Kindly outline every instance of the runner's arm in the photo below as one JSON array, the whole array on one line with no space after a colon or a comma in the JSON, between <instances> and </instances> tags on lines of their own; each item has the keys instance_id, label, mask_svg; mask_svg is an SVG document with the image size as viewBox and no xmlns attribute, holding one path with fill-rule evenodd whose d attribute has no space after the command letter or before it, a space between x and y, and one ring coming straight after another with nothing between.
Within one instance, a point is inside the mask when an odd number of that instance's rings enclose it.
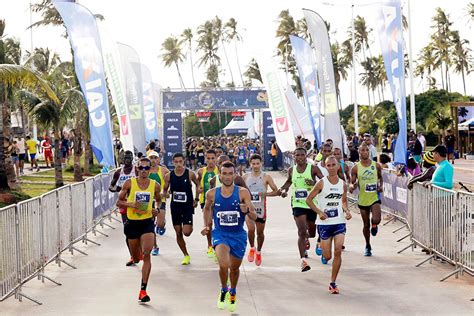
<instances>
[{"instance_id":1,"label":"runner's arm","mask_svg":"<svg viewBox=\"0 0 474 316\"><path fill-rule=\"evenodd\" d=\"M285 182L281 187L280 190L282 193L287 193L292 183L292 173L293 167L289 167L288 170L287 174L288 174L287 180Z\"/></svg>"},{"instance_id":2,"label":"runner's arm","mask_svg":"<svg viewBox=\"0 0 474 316\"><path fill-rule=\"evenodd\" d=\"M160 205L160 209L161 207L162 202L161 197L161 187L159 183L156 183L155 186L154 194L155 204L155 208L153 208L153 216L157 216L159 212L157 207L156 206ZM152 181L151 179L150 181Z\"/></svg>"},{"instance_id":3,"label":"runner's arm","mask_svg":"<svg viewBox=\"0 0 474 316\"><path fill-rule=\"evenodd\" d=\"M351 184L349 190L350 194L356 188L357 184L357 165L355 165L351 170L351 175L350 180L351 178Z\"/></svg>"},{"instance_id":4,"label":"runner's arm","mask_svg":"<svg viewBox=\"0 0 474 316\"><path fill-rule=\"evenodd\" d=\"M312 165L312 176L313 180L315 180L315 176L316 176L320 179L322 179L324 176L321 171L319 167L315 165Z\"/></svg>"},{"instance_id":5,"label":"runner's arm","mask_svg":"<svg viewBox=\"0 0 474 316\"><path fill-rule=\"evenodd\" d=\"M196 197L198 197L198 196L202 191L203 193L204 187L203 189L200 185L202 176L202 168L199 168L197 172L197 182L196 186L197 190L196 193Z\"/></svg>"},{"instance_id":6,"label":"runner's arm","mask_svg":"<svg viewBox=\"0 0 474 316\"><path fill-rule=\"evenodd\" d=\"M121 188L118 186L116 186L117 183L119 179L120 175L120 170L122 169L118 169L114 174L111 182L109 188L108 188L110 192L119 192Z\"/></svg>"},{"instance_id":7,"label":"runner's arm","mask_svg":"<svg viewBox=\"0 0 474 316\"><path fill-rule=\"evenodd\" d=\"M242 212L246 215L252 220L254 221L257 219L257 215L254 208L252 203L251 200L250 192L249 191L244 189L245 188L240 188L239 190L239 194L244 205L243 206L241 205ZM243 211L245 208L246 212Z\"/></svg>"},{"instance_id":8,"label":"runner's arm","mask_svg":"<svg viewBox=\"0 0 474 316\"><path fill-rule=\"evenodd\" d=\"M350 210L348 206L347 194L348 188L347 190L347 186L344 182L344 190L342 200L342 206L344 213L345 211L346 216L346 220L350 220L352 217Z\"/></svg>"},{"instance_id":9,"label":"runner's arm","mask_svg":"<svg viewBox=\"0 0 474 316\"><path fill-rule=\"evenodd\" d=\"M116 204L117 208L125 209L129 207L134 208L138 208L138 202L132 203L127 202L127 196L129 193L131 186L131 180L129 179L127 180L126 180L119 194L118 200Z\"/></svg>"},{"instance_id":10,"label":"runner's arm","mask_svg":"<svg viewBox=\"0 0 474 316\"><path fill-rule=\"evenodd\" d=\"M321 219L325 219L327 217L325 213L320 209L318 208L314 202L314 200L318 194L323 190L324 184L323 180L319 180L309 193L306 199L306 204L310 207L312 211L319 215Z\"/></svg>"},{"instance_id":11,"label":"runner's arm","mask_svg":"<svg viewBox=\"0 0 474 316\"><path fill-rule=\"evenodd\" d=\"M195 185L195 196L193 202L193 206L196 207L198 202L199 202L199 198L200 190L199 185L198 178L194 172L190 170L189 173L191 183L192 181Z\"/></svg>"},{"instance_id":12,"label":"runner's arm","mask_svg":"<svg viewBox=\"0 0 474 316\"><path fill-rule=\"evenodd\" d=\"M170 173L167 173L164 177L164 184L162 192L163 192L163 197L165 201L162 204L161 209L165 209L166 201L169 195L168 192L170 184Z\"/></svg>"},{"instance_id":13,"label":"runner's arm","mask_svg":"<svg viewBox=\"0 0 474 316\"><path fill-rule=\"evenodd\" d=\"M219 175L217 175L212 178L211 179L209 182L210 186L211 189L215 188L216 184L216 177Z\"/></svg>"},{"instance_id":14,"label":"runner's arm","mask_svg":"<svg viewBox=\"0 0 474 316\"><path fill-rule=\"evenodd\" d=\"M234 182L235 184L236 185L246 189L250 192L250 191L242 177L239 175L237 175Z\"/></svg>"},{"instance_id":15,"label":"runner's arm","mask_svg":"<svg viewBox=\"0 0 474 316\"><path fill-rule=\"evenodd\" d=\"M203 212L203 217L204 227L201 232L202 235L205 235L212 230L212 217L213 209L215 194L216 189L210 189L206 194L205 204Z\"/></svg>"},{"instance_id":16,"label":"runner's arm","mask_svg":"<svg viewBox=\"0 0 474 316\"><path fill-rule=\"evenodd\" d=\"M270 175L266 175L266 185L270 186L270 187L272 190L272 192L265 192L265 196L269 197L276 196L280 196L281 194L281 192L275 184L273 179Z\"/></svg>"},{"instance_id":17,"label":"runner's arm","mask_svg":"<svg viewBox=\"0 0 474 316\"><path fill-rule=\"evenodd\" d=\"M377 187L378 192L383 192L383 185L382 168L381 166L378 162L377 165L377 169L378 185L378 189Z\"/></svg>"},{"instance_id":18,"label":"runner's arm","mask_svg":"<svg viewBox=\"0 0 474 316\"><path fill-rule=\"evenodd\" d=\"M346 163L344 166L344 173L346 176L346 182L349 183L350 183L350 180L351 178L349 166Z\"/></svg>"}]
</instances>

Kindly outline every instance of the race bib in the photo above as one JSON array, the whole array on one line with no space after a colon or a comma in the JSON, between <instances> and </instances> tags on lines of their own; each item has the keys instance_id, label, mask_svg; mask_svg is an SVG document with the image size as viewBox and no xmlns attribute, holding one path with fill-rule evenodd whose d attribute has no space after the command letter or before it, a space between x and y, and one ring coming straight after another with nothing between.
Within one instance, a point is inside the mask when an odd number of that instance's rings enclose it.
<instances>
[{"instance_id":1,"label":"race bib","mask_svg":"<svg viewBox=\"0 0 474 316\"><path fill-rule=\"evenodd\" d=\"M366 184L365 188L365 192L373 192L377 191L377 184Z\"/></svg>"},{"instance_id":2,"label":"race bib","mask_svg":"<svg viewBox=\"0 0 474 316\"><path fill-rule=\"evenodd\" d=\"M173 201L175 202L182 203L186 203L187 201L187 196L185 192L173 192Z\"/></svg>"},{"instance_id":3,"label":"race bib","mask_svg":"<svg viewBox=\"0 0 474 316\"><path fill-rule=\"evenodd\" d=\"M139 214L137 215L142 215L146 213L148 209L148 205L151 199L151 195L150 192L135 192L135 201L138 202L139 202L139 207L136 209L134 209L134 213Z\"/></svg>"},{"instance_id":4,"label":"race bib","mask_svg":"<svg viewBox=\"0 0 474 316\"><path fill-rule=\"evenodd\" d=\"M243 155L239 155L239 159L242 160L246 159L245 158L245 156Z\"/></svg>"},{"instance_id":5,"label":"race bib","mask_svg":"<svg viewBox=\"0 0 474 316\"><path fill-rule=\"evenodd\" d=\"M258 192L251 192L251 198L252 202L261 202L261 198Z\"/></svg>"},{"instance_id":6,"label":"race bib","mask_svg":"<svg viewBox=\"0 0 474 316\"><path fill-rule=\"evenodd\" d=\"M238 224L238 220L240 216L240 212L236 211L226 211L224 212L220 212L219 215L219 222L221 226L237 226Z\"/></svg>"},{"instance_id":7,"label":"race bib","mask_svg":"<svg viewBox=\"0 0 474 316\"><path fill-rule=\"evenodd\" d=\"M308 196L308 191L304 189L299 189L295 191L295 198L300 199L306 199Z\"/></svg>"},{"instance_id":8,"label":"race bib","mask_svg":"<svg viewBox=\"0 0 474 316\"><path fill-rule=\"evenodd\" d=\"M203 157L204 155L205 154L201 152L199 153L198 154L199 157Z\"/></svg>"},{"instance_id":9,"label":"race bib","mask_svg":"<svg viewBox=\"0 0 474 316\"><path fill-rule=\"evenodd\" d=\"M263 218L264 216L264 210L261 208L255 208L256 213L258 218Z\"/></svg>"},{"instance_id":10,"label":"race bib","mask_svg":"<svg viewBox=\"0 0 474 316\"><path fill-rule=\"evenodd\" d=\"M329 219L330 218L338 217L338 209L329 209L324 211L326 215L327 215Z\"/></svg>"}]
</instances>

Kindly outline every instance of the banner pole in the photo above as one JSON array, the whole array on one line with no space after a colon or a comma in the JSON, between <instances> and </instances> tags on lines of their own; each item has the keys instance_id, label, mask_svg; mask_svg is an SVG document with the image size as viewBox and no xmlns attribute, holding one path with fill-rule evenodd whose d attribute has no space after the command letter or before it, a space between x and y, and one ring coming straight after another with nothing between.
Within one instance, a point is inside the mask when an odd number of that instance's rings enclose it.
<instances>
[{"instance_id":1,"label":"banner pole","mask_svg":"<svg viewBox=\"0 0 474 316\"><path fill-rule=\"evenodd\" d=\"M411 17L410 0L407 0L407 6L408 14L407 12L408 28L409 50L408 54L409 58L409 71L410 93L410 114L411 128L416 134L416 123L415 102L413 76L413 59L412 44L411 21Z\"/></svg>"}]
</instances>

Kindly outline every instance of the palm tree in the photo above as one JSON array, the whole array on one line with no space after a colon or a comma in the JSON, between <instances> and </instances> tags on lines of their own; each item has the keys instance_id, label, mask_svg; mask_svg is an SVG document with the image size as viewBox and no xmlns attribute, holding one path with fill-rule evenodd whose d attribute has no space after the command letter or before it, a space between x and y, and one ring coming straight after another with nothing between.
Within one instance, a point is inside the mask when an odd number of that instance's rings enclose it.
<instances>
[{"instance_id":1,"label":"palm tree","mask_svg":"<svg viewBox=\"0 0 474 316\"><path fill-rule=\"evenodd\" d=\"M450 28L453 23L449 21L449 17L441 8L437 8L436 13L431 20L435 23L431 26L434 30L434 32L431 36L431 44L434 50L434 54L436 58L436 69L439 67L441 74L443 89L449 90L450 88L448 80L449 74L449 67L451 63L451 57L449 52L450 42L450 37L451 33ZM442 70L444 65L444 71Z\"/></svg>"},{"instance_id":2,"label":"palm tree","mask_svg":"<svg viewBox=\"0 0 474 316\"><path fill-rule=\"evenodd\" d=\"M213 21L212 20L213 28L213 34L215 38L215 40L217 44L217 48L219 48L219 44L222 47L231 78L231 85L235 85L233 75L225 45L225 38L224 29L222 23L222 21L217 15ZM209 70L210 69L207 70L213 72L216 70Z\"/></svg>"},{"instance_id":3,"label":"palm tree","mask_svg":"<svg viewBox=\"0 0 474 316\"><path fill-rule=\"evenodd\" d=\"M59 99L47 81L42 78L39 73L25 66L17 65L3 64L4 56L0 55L0 102L2 105L2 109L0 112L0 143L8 146L0 146L0 189L9 189L6 173L6 165L11 164L10 153L4 148L10 146L10 132L11 128L10 115L10 106L8 102L8 91L14 86L32 90L36 90L42 93L52 104L59 104ZM0 47L3 43L0 38Z\"/></svg>"},{"instance_id":4,"label":"palm tree","mask_svg":"<svg viewBox=\"0 0 474 316\"><path fill-rule=\"evenodd\" d=\"M260 82L261 84L263 83L261 75L258 64L254 58L252 58L247 67L247 69L244 73L244 75L247 79L245 86L250 87L252 86L252 80L256 80Z\"/></svg>"},{"instance_id":5,"label":"palm tree","mask_svg":"<svg viewBox=\"0 0 474 316\"><path fill-rule=\"evenodd\" d=\"M377 86L377 78L375 66L373 58L368 58L364 61L360 63L363 68L364 72L360 74L361 76L360 83L367 88L368 92L368 97L369 105L371 105L370 96L370 90L372 90L373 97L374 103L375 105L375 98L374 91Z\"/></svg>"},{"instance_id":6,"label":"palm tree","mask_svg":"<svg viewBox=\"0 0 474 316\"><path fill-rule=\"evenodd\" d=\"M362 51L364 62L366 59L366 49L369 49L369 36L372 29L368 27L364 18L360 16L357 16L354 20L354 49L356 53L358 53Z\"/></svg>"},{"instance_id":7,"label":"palm tree","mask_svg":"<svg viewBox=\"0 0 474 316\"><path fill-rule=\"evenodd\" d=\"M469 41L465 39L461 40L458 31L452 31L451 34L452 60L455 72L461 73L463 82L464 94L465 96L466 94L465 74L469 74L472 69L472 64L471 49L468 47Z\"/></svg>"},{"instance_id":8,"label":"palm tree","mask_svg":"<svg viewBox=\"0 0 474 316\"><path fill-rule=\"evenodd\" d=\"M335 79L337 96L338 96L339 105L341 105L341 99L339 87L340 80L346 80L348 75L347 71L349 64L345 56L341 53L341 47L337 41L331 45L331 49L333 64Z\"/></svg>"},{"instance_id":9,"label":"palm tree","mask_svg":"<svg viewBox=\"0 0 474 316\"><path fill-rule=\"evenodd\" d=\"M219 87L219 73L218 68L221 63L221 59L218 55L218 46L220 39L220 34L214 34L216 27L213 22L208 20L203 24L198 27L197 35L199 35L197 43L197 47L196 51L203 53L199 61L199 65L200 67L204 65L210 68L212 67L214 69L208 69L206 74L212 74L211 79L204 85L208 85L212 87Z\"/></svg>"},{"instance_id":10,"label":"palm tree","mask_svg":"<svg viewBox=\"0 0 474 316\"><path fill-rule=\"evenodd\" d=\"M423 79L426 73L426 78L430 89L434 89L436 84L436 79L431 75L436 66L436 59L434 55L434 48L430 45L426 45L421 51L417 63L415 70L415 75L419 76Z\"/></svg>"},{"instance_id":11,"label":"palm tree","mask_svg":"<svg viewBox=\"0 0 474 316\"><path fill-rule=\"evenodd\" d=\"M34 69L43 74L50 74L61 62L58 54L52 51L48 48L35 48L33 52L29 54L25 63L27 65Z\"/></svg>"},{"instance_id":12,"label":"palm tree","mask_svg":"<svg viewBox=\"0 0 474 316\"><path fill-rule=\"evenodd\" d=\"M298 34L297 26L292 16L290 15L289 10L284 10L279 13L278 19L278 27L276 32L276 36L279 40L277 48L277 56L280 56L282 64L284 65L287 72L289 74L298 82L297 71L297 67L292 52L292 48L289 37L291 35Z\"/></svg>"},{"instance_id":13,"label":"palm tree","mask_svg":"<svg viewBox=\"0 0 474 316\"><path fill-rule=\"evenodd\" d=\"M473 22L474 20L474 3L472 2L468 4L467 9L468 14Z\"/></svg>"},{"instance_id":14,"label":"palm tree","mask_svg":"<svg viewBox=\"0 0 474 316\"><path fill-rule=\"evenodd\" d=\"M244 86L244 82L240 65L240 63L238 55L237 42L242 41L242 37L241 36L237 31L237 22L234 18L230 18L228 22L226 23L224 27L225 29L226 39L229 43L233 41L238 69L242 84Z\"/></svg>"},{"instance_id":15,"label":"palm tree","mask_svg":"<svg viewBox=\"0 0 474 316\"><path fill-rule=\"evenodd\" d=\"M385 69L383 57L384 56L380 55L378 56L373 58L373 59L375 66L375 71L377 86L378 91L379 95L379 100L380 102L384 100L385 100L384 94L385 84L387 80L386 70ZM381 92L382 98L381 100L380 96L380 92Z\"/></svg>"},{"instance_id":16,"label":"palm tree","mask_svg":"<svg viewBox=\"0 0 474 316\"><path fill-rule=\"evenodd\" d=\"M196 86L194 74L194 66L192 56L192 44L193 34L191 28L186 28L181 35L181 40L179 45L184 44L188 45L188 50L190 58L191 72L193 83L193 87L196 88Z\"/></svg>"},{"instance_id":17,"label":"palm tree","mask_svg":"<svg viewBox=\"0 0 474 316\"><path fill-rule=\"evenodd\" d=\"M178 75L181 87L185 89L184 81L181 75L179 67L179 63L183 62L184 58L184 54L182 53L182 49L180 43L176 37L172 36L165 39L165 40L162 44L162 52L164 52L160 56L166 67L170 67L174 64L176 68Z\"/></svg>"}]
</instances>

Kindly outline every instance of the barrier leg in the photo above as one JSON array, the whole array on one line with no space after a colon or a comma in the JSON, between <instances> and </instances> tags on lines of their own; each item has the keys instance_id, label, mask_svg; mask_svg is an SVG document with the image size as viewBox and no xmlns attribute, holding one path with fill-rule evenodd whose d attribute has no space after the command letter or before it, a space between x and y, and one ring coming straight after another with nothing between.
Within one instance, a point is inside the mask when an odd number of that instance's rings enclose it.
<instances>
[{"instance_id":1,"label":"barrier leg","mask_svg":"<svg viewBox=\"0 0 474 316\"><path fill-rule=\"evenodd\" d=\"M432 259L436 256L433 254L432 254L428 256L429 257L425 259L416 265L416 267L418 267L425 263L425 262L430 261L430 263L432 263Z\"/></svg>"},{"instance_id":2,"label":"barrier leg","mask_svg":"<svg viewBox=\"0 0 474 316\"><path fill-rule=\"evenodd\" d=\"M403 240L406 239L406 238L411 236L411 232L409 233L403 237L396 241L399 242Z\"/></svg>"},{"instance_id":3,"label":"barrier leg","mask_svg":"<svg viewBox=\"0 0 474 316\"><path fill-rule=\"evenodd\" d=\"M42 283L44 283L44 279L46 279L55 284L59 286L63 285L62 284L43 274L44 273L40 273L39 272L38 277L41 277Z\"/></svg>"},{"instance_id":4,"label":"barrier leg","mask_svg":"<svg viewBox=\"0 0 474 316\"><path fill-rule=\"evenodd\" d=\"M22 287L18 288L15 294L15 298L16 296L20 302L22 302L22 298L25 298L39 305L42 305L42 303L26 295L21 292L21 288Z\"/></svg>"},{"instance_id":5,"label":"barrier leg","mask_svg":"<svg viewBox=\"0 0 474 316\"><path fill-rule=\"evenodd\" d=\"M396 220L396 218L394 215L393 217L383 224L383 226L385 226L390 223Z\"/></svg>"},{"instance_id":6,"label":"barrier leg","mask_svg":"<svg viewBox=\"0 0 474 316\"><path fill-rule=\"evenodd\" d=\"M106 237L108 237L110 236L106 234L101 231L98 230L94 227L92 231L95 237L97 232L98 233Z\"/></svg>"},{"instance_id":7,"label":"barrier leg","mask_svg":"<svg viewBox=\"0 0 474 316\"><path fill-rule=\"evenodd\" d=\"M407 246L397 252L397 254L399 254L406 250L410 248L412 248L412 250L413 252L414 244L413 242L411 243Z\"/></svg>"},{"instance_id":8,"label":"barrier leg","mask_svg":"<svg viewBox=\"0 0 474 316\"><path fill-rule=\"evenodd\" d=\"M86 256L89 255L83 251L80 250L73 246L70 246L69 249L71 253L71 254L75 254L73 252L74 250Z\"/></svg>"},{"instance_id":9,"label":"barrier leg","mask_svg":"<svg viewBox=\"0 0 474 316\"><path fill-rule=\"evenodd\" d=\"M445 276L441 279L440 280L441 282L444 281L454 275L455 275L456 280L457 279L460 271L461 270L460 267L457 267L457 268Z\"/></svg>"},{"instance_id":10,"label":"barrier leg","mask_svg":"<svg viewBox=\"0 0 474 316\"><path fill-rule=\"evenodd\" d=\"M73 265L69 263L63 259L59 257L57 259L57 263L59 267L61 267L61 263L63 263L74 269L76 269L78 268Z\"/></svg>"},{"instance_id":11,"label":"barrier leg","mask_svg":"<svg viewBox=\"0 0 474 316\"><path fill-rule=\"evenodd\" d=\"M114 229L116 228L108 224L103 222L103 219L100 223L101 227L106 226L112 229Z\"/></svg>"},{"instance_id":12,"label":"barrier leg","mask_svg":"<svg viewBox=\"0 0 474 316\"><path fill-rule=\"evenodd\" d=\"M87 244L89 242L98 246L102 245L101 244L94 241L93 241L85 236L83 238L83 242L85 242Z\"/></svg>"},{"instance_id":13,"label":"barrier leg","mask_svg":"<svg viewBox=\"0 0 474 316\"><path fill-rule=\"evenodd\" d=\"M393 231L392 233L395 233L403 229L404 228L408 227L408 224L406 224L402 226Z\"/></svg>"}]
</instances>

